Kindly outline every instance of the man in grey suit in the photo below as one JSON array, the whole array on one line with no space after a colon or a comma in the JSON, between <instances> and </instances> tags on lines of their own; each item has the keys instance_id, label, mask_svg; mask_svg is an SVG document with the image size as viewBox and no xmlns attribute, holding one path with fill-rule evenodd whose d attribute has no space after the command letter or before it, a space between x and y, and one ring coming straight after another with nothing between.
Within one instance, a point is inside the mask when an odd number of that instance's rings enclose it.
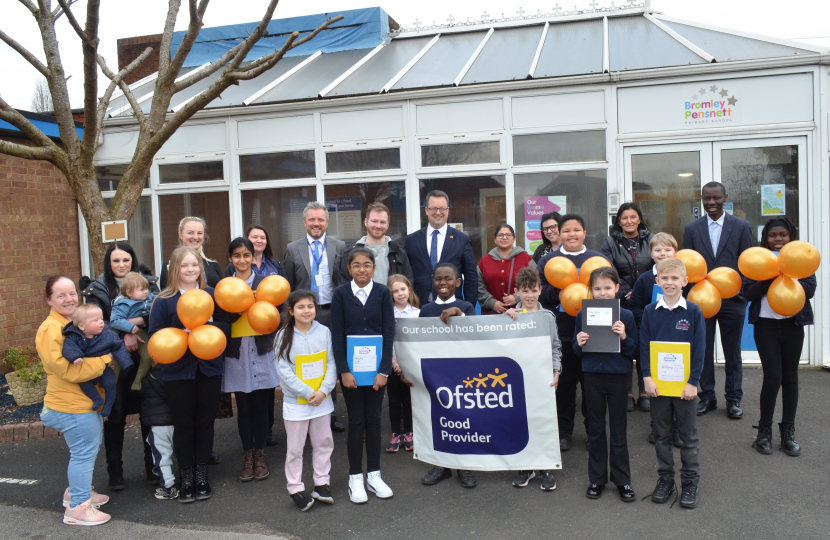
<instances>
[{"instance_id":1,"label":"man in grey suit","mask_svg":"<svg viewBox=\"0 0 830 540\"><path fill-rule=\"evenodd\" d=\"M714 342L716 323L720 326L721 341L725 359L725 394L728 418L739 419L743 417L740 403L742 396L742 373L741 340L746 313L747 300L740 293L735 297L723 300L720 311L713 317L706 320L706 345L703 371L700 378L699 402L697 412L699 417L717 408L715 389L714 354ZM742 252L752 246L751 225L745 220L724 213L724 204L729 198L722 183L710 182L703 186L701 193L702 205L707 214L706 218L693 221L685 226L683 244L684 249L693 249L702 255L709 271L719 267L728 267L738 271L738 259Z\"/></svg>"},{"instance_id":2,"label":"man in grey suit","mask_svg":"<svg viewBox=\"0 0 830 540\"><path fill-rule=\"evenodd\" d=\"M349 281L350 277L345 272L346 265L344 261L347 244L340 240L327 237L326 232L329 221L328 211L323 203L312 201L303 209L303 220L307 233L306 237L288 244L284 259L285 276L289 283L292 291L300 289L309 289L317 294L318 307L316 320L329 328L331 319L330 308L334 288ZM332 430L339 432L345 431L343 424L336 419L336 413L332 413ZM336 392L332 392L332 398L336 401Z\"/></svg>"}]
</instances>

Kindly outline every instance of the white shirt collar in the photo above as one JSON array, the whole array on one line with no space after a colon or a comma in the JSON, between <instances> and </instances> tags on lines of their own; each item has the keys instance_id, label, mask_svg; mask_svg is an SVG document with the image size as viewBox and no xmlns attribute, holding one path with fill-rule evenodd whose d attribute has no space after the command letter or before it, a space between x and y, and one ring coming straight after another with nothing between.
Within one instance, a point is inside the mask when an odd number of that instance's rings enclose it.
<instances>
[{"instance_id":1,"label":"white shirt collar","mask_svg":"<svg viewBox=\"0 0 830 540\"><path fill-rule=\"evenodd\" d=\"M398 313L409 315L409 314L413 313L414 308L410 305L412 304L407 303L406 307L402 310L398 310L397 306L394 306L395 311Z\"/></svg>"},{"instance_id":2,"label":"white shirt collar","mask_svg":"<svg viewBox=\"0 0 830 540\"><path fill-rule=\"evenodd\" d=\"M188 292L183 289L180 288L179 291L179 293L183 295L184 293ZM195 289L199 289L200 288L198 283L197 281L195 288Z\"/></svg>"},{"instance_id":3,"label":"white shirt collar","mask_svg":"<svg viewBox=\"0 0 830 540\"><path fill-rule=\"evenodd\" d=\"M657 274L657 272L656 268L657 264L656 264L652 267L653 275L656 276Z\"/></svg>"},{"instance_id":4,"label":"white shirt collar","mask_svg":"<svg viewBox=\"0 0 830 540\"><path fill-rule=\"evenodd\" d=\"M567 251L564 247L564 245L560 245L559 251L563 254L571 256L577 256L583 254L587 251L587 247L583 244L583 246L581 250L577 252L571 252Z\"/></svg>"},{"instance_id":5,"label":"white shirt collar","mask_svg":"<svg viewBox=\"0 0 830 540\"><path fill-rule=\"evenodd\" d=\"M370 280L366 286L362 288L358 286L353 279L351 282L351 287L354 295L356 296L358 291L362 289L365 293L367 299L373 288L373 280Z\"/></svg>"},{"instance_id":6,"label":"white shirt collar","mask_svg":"<svg viewBox=\"0 0 830 540\"><path fill-rule=\"evenodd\" d=\"M307 232L307 241L309 245L309 246L313 246L313 242L316 241L320 241L323 246L325 245L326 233L323 234L321 238L317 239L312 238Z\"/></svg>"},{"instance_id":7,"label":"white shirt collar","mask_svg":"<svg viewBox=\"0 0 830 540\"><path fill-rule=\"evenodd\" d=\"M456 301L456 298L453 294L448 300L444 301L439 298L441 297L438 297L433 301L437 304L448 304L452 303Z\"/></svg>"},{"instance_id":8,"label":"white shirt collar","mask_svg":"<svg viewBox=\"0 0 830 540\"><path fill-rule=\"evenodd\" d=\"M669 308L665 302L663 297L658 301L655 309L658 309L662 307L670 311L672 311L677 308L680 307L687 309L686 299L681 296L678 301L673 308Z\"/></svg>"},{"instance_id":9,"label":"white shirt collar","mask_svg":"<svg viewBox=\"0 0 830 540\"><path fill-rule=\"evenodd\" d=\"M446 222L441 228L437 229L436 229L430 224L429 223L427 233L428 239L430 239L431 240L433 232L435 230L439 231L439 235L442 236L446 236L448 225Z\"/></svg>"},{"instance_id":10,"label":"white shirt collar","mask_svg":"<svg viewBox=\"0 0 830 540\"><path fill-rule=\"evenodd\" d=\"M714 223L716 223L722 227L723 227L726 213L725 210L718 220L713 220L707 213L707 225L709 226Z\"/></svg>"}]
</instances>

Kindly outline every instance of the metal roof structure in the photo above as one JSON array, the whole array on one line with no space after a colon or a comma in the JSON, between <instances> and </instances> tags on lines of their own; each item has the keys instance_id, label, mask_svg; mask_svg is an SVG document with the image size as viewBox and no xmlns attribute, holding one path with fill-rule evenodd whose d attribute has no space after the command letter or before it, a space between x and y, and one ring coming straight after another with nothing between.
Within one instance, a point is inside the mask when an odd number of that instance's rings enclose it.
<instances>
[{"instance_id":1,"label":"metal roof structure","mask_svg":"<svg viewBox=\"0 0 830 540\"><path fill-rule=\"evenodd\" d=\"M228 89L205 109L251 106L299 101L330 100L345 97L449 87L463 87L532 79L560 79L603 74L611 81L614 74L760 60L797 58L816 57L819 63L830 51L826 48L708 26L653 12L648 1L640 4L630 0L626 7L597 8L597 1L592 2L592 9L563 13L559 10L548 14L525 15L521 8L515 17L492 18L485 11L481 20L456 24L451 16L447 25L422 27L417 19L413 28L391 32L375 46L326 52L326 47L314 49L314 39L305 46L302 55L286 57L266 74ZM170 108L175 112L213 82L221 71L174 97ZM130 86L137 98L148 111L155 79L152 75ZM112 99L109 116L132 116L124 97ZM203 54L199 58L205 65L182 69L182 76L207 65L211 59Z\"/></svg>"}]
</instances>

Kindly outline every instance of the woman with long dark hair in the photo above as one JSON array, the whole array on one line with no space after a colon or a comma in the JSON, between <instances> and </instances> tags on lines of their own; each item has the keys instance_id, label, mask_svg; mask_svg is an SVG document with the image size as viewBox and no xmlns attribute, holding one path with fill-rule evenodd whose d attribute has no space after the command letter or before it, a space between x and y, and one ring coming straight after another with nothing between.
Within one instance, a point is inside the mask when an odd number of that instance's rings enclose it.
<instances>
[{"instance_id":1,"label":"woman with long dark hair","mask_svg":"<svg viewBox=\"0 0 830 540\"><path fill-rule=\"evenodd\" d=\"M539 260L550 252L558 249L561 244L558 227L558 223L562 216L557 212L544 213L541 219L542 244L535 249L533 256L533 260L538 264Z\"/></svg>"},{"instance_id":2,"label":"woman with long dark hair","mask_svg":"<svg viewBox=\"0 0 830 540\"><path fill-rule=\"evenodd\" d=\"M743 294L749 303L748 320L754 327L754 337L763 369L763 380L760 396L760 417L757 436L752 446L761 454L772 454L772 424L779 388L782 396L782 420L779 426L781 441L780 449L789 456L799 456L802 448L794 439L796 410L798 402L798 367L804 340L804 327L813 324L813 311L809 301L814 295L817 283L814 275L798 280L802 285L807 299L801 311L796 316L782 316L772 310L767 299L768 290L774 279L756 282L744 277ZM788 243L797 239L797 229L786 217L771 218L763 228L761 236L761 247L778 252Z\"/></svg>"},{"instance_id":3,"label":"woman with long dark hair","mask_svg":"<svg viewBox=\"0 0 830 540\"><path fill-rule=\"evenodd\" d=\"M495 228L494 237L496 246L487 254L481 258L477 267L478 277L478 301L482 308L482 315L502 313L518 303L518 298L514 293L516 276L521 269L530 266L535 266L532 257L522 248L515 245L515 232L512 226L505 224L500 224Z\"/></svg>"}]
</instances>

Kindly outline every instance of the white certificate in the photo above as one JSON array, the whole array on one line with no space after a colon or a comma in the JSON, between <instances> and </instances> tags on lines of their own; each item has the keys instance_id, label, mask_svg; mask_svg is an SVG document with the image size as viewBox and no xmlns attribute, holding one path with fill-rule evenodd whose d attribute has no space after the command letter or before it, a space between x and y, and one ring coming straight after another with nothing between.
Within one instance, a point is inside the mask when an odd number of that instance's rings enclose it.
<instances>
[{"instance_id":1,"label":"white certificate","mask_svg":"<svg viewBox=\"0 0 830 540\"><path fill-rule=\"evenodd\" d=\"M612 319L613 315L613 311L612 308L589 307L587 310L587 326L607 326L609 327L613 325Z\"/></svg>"},{"instance_id":2,"label":"white certificate","mask_svg":"<svg viewBox=\"0 0 830 540\"><path fill-rule=\"evenodd\" d=\"M357 372L370 372L377 371L377 352L375 346L354 346L353 367L352 371Z\"/></svg>"},{"instance_id":3,"label":"white certificate","mask_svg":"<svg viewBox=\"0 0 830 540\"><path fill-rule=\"evenodd\" d=\"M685 379L683 359L682 354L670 353L658 353L658 372L657 377L659 381L678 382L683 382Z\"/></svg>"},{"instance_id":4,"label":"white certificate","mask_svg":"<svg viewBox=\"0 0 830 540\"><path fill-rule=\"evenodd\" d=\"M325 370L325 364L323 359L315 361L301 364L302 372L302 380L309 380L317 378L324 376Z\"/></svg>"}]
</instances>

